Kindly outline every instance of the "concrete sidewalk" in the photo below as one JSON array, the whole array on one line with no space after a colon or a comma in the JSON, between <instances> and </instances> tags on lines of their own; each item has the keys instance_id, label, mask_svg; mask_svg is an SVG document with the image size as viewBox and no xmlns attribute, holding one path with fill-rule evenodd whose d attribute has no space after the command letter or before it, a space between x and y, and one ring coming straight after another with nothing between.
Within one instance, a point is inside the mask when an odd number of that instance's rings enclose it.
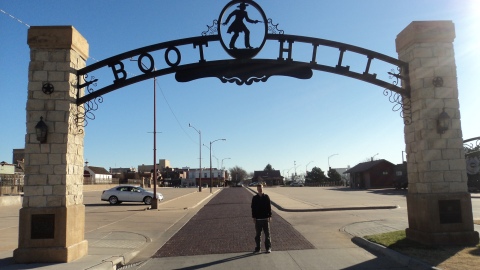
<instances>
[{"instance_id":1,"label":"concrete sidewalk","mask_svg":"<svg viewBox=\"0 0 480 270\"><path fill-rule=\"evenodd\" d=\"M222 189L214 189L214 193L210 194L206 189L202 192L195 192L167 201L160 203L158 210L148 210L146 206L144 211L138 211L126 220L114 224L114 229L109 226L100 225L97 227L86 224L85 238L89 246L88 255L76 261L69 263L47 264L13 264L13 252L18 244L18 228L14 229L13 227L18 227L18 206L4 206L0 208L0 218L5 222L10 218L9 224L1 230L2 234L0 246L0 269L34 269L32 268L57 270L72 269L116 269L126 264L134 258L148 258L173 235L210 199ZM86 222L96 223L95 221L86 219ZM11 234L11 238L6 236Z\"/></svg>"},{"instance_id":2,"label":"concrete sidewalk","mask_svg":"<svg viewBox=\"0 0 480 270\"><path fill-rule=\"evenodd\" d=\"M45 269L109 269L132 268L145 262L193 217L203 205L204 205L222 189L215 189L215 193L203 192L194 192L160 204L158 210L146 210L137 212L127 219L116 223L114 231L109 225L104 227L86 224L90 229L84 234L89 246L88 255L76 261L67 264L63 263L57 264L13 264L13 250L17 247L17 234L8 238L3 236L0 246L0 269L30 269L34 268ZM430 266L369 242L362 238L362 236L406 229L409 224L393 222L386 220L376 220L365 222L346 224L341 230L351 236L354 243L370 251L384 254L405 267L400 269L412 268L417 269L431 269ZM356 206L339 204L326 206L321 206L306 202L277 193L273 189L269 189L268 193L274 205L278 210L292 212L333 211L365 209L389 209L396 208L396 205L376 205L372 204ZM224 260L225 256L214 255L208 256L187 257L191 260L197 260L201 266L202 261L215 260ZM2 207L0 213L0 219L5 220L12 218L13 212L8 211L9 207ZM315 249L298 256L307 260L316 260ZM236 256L249 257L244 254L230 254L226 257ZM8 228L1 233L8 233ZM18 207L16 214L18 223ZM208 268L208 264L203 267Z\"/></svg>"}]
</instances>

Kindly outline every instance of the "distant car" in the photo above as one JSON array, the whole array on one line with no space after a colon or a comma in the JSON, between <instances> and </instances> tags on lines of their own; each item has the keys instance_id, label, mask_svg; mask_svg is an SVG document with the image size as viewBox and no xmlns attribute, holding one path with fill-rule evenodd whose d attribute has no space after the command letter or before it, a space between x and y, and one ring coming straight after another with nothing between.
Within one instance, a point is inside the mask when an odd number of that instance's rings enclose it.
<instances>
[{"instance_id":1,"label":"distant car","mask_svg":"<svg viewBox=\"0 0 480 270\"><path fill-rule=\"evenodd\" d=\"M408 180L404 178L398 178L394 180L394 188L397 189L407 189L408 187Z\"/></svg>"},{"instance_id":2,"label":"distant car","mask_svg":"<svg viewBox=\"0 0 480 270\"><path fill-rule=\"evenodd\" d=\"M290 184L290 186L295 187L303 187L304 185L304 183L300 182L294 182Z\"/></svg>"},{"instance_id":3,"label":"distant car","mask_svg":"<svg viewBox=\"0 0 480 270\"><path fill-rule=\"evenodd\" d=\"M101 201L108 201L111 205L118 204L125 202L142 202L147 205L150 205L152 201L154 193L146 190L139 186L129 185L121 185L115 187L108 190L104 190L101 196ZM163 200L163 195L157 192L157 200Z\"/></svg>"}]
</instances>

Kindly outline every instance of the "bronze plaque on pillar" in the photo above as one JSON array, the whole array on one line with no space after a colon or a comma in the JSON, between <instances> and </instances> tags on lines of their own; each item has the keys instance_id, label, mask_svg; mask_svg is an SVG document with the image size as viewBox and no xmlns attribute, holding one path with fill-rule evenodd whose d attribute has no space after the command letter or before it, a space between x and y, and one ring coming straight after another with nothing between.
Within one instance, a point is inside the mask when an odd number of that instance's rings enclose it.
<instances>
[{"instance_id":1,"label":"bronze plaque on pillar","mask_svg":"<svg viewBox=\"0 0 480 270\"><path fill-rule=\"evenodd\" d=\"M53 214L36 214L31 216L31 239L53 239L54 237L55 225L55 215Z\"/></svg>"},{"instance_id":2,"label":"bronze plaque on pillar","mask_svg":"<svg viewBox=\"0 0 480 270\"><path fill-rule=\"evenodd\" d=\"M461 206L460 200L440 200L438 201L439 205L439 210L440 224L457 223L462 223Z\"/></svg>"}]
</instances>

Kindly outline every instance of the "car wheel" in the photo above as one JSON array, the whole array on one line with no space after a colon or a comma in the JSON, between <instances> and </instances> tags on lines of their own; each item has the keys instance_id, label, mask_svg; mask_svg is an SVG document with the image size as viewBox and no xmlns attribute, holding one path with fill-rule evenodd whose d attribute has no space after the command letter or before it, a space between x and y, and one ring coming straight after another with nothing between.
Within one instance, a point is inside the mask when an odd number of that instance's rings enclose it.
<instances>
[{"instance_id":1,"label":"car wheel","mask_svg":"<svg viewBox=\"0 0 480 270\"><path fill-rule=\"evenodd\" d=\"M119 202L117 197L115 196L111 196L109 199L109 203L112 205L118 204Z\"/></svg>"},{"instance_id":2,"label":"car wheel","mask_svg":"<svg viewBox=\"0 0 480 270\"><path fill-rule=\"evenodd\" d=\"M152 201L152 197L148 196L143 199L145 200L143 200L146 205L150 205Z\"/></svg>"}]
</instances>

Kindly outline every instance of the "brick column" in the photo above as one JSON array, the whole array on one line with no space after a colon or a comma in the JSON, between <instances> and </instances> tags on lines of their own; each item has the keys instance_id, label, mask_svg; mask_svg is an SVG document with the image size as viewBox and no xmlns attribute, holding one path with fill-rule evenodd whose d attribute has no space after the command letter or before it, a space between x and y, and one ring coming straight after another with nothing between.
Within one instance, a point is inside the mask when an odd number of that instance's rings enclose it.
<instances>
[{"instance_id":1,"label":"brick column","mask_svg":"<svg viewBox=\"0 0 480 270\"><path fill-rule=\"evenodd\" d=\"M17 263L50 262L69 262L82 257L88 253L88 242L84 239L85 217L85 207L83 203L83 156L84 133L77 129L76 120L77 107L75 101L77 97L76 80L76 70L85 66L88 55L88 42L71 26L54 26L38 27L32 26L28 32L28 44L31 50L30 56L28 94L26 112L25 175L24 198L19 220L19 246L14 252L14 258ZM41 117L48 127L47 141L41 144L37 139L35 128ZM48 82L53 87L53 92L45 94L41 87Z\"/></svg>"},{"instance_id":2,"label":"brick column","mask_svg":"<svg viewBox=\"0 0 480 270\"><path fill-rule=\"evenodd\" d=\"M477 244L479 240L478 232L474 232L471 199L467 187L466 165L464 155L458 96L457 78L453 44L455 36L454 24L450 21L415 21L410 24L397 36L396 45L399 59L409 63L411 87L412 124L405 126L405 135L408 175L409 182L407 200L409 227L406 231L408 238L422 243L446 245L451 244ZM437 118L444 110L450 117L448 130L443 133L437 131Z\"/></svg>"}]
</instances>

